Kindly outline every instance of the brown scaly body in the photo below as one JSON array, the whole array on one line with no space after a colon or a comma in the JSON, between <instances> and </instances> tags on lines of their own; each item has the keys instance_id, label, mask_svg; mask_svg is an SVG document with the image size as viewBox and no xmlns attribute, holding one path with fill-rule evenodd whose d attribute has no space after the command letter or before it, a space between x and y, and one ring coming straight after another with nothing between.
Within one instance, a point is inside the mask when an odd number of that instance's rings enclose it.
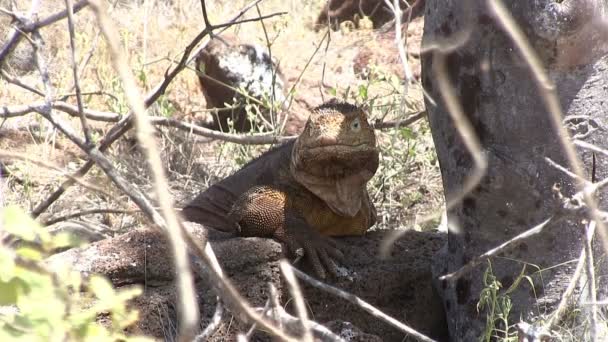
<instances>
[{"instance_id":1,"label":"brown scaly body","mask_svg":"<svg viewBox=\"0 0 608 342\"><path fill-rule=\"evenodd\" d=\"M295 254L303 253L311 262L317 274L322 277L326 274L323 265L332 272L336 270L332 259L341 259L341 253L327 236L362 235L376 222L376 211L369 198L366 185L378 168L378 153L373 129L368 123L366 113L353 105L331 101L317 108L311 115L301 135L296 139L267 152L249 163L233 175L212 186L187 205L183 212L186 219L202 223L209 227L226 231L235 229L243 236L273 237L287 244L289 250Z\"/></svg>"}]
</instances>

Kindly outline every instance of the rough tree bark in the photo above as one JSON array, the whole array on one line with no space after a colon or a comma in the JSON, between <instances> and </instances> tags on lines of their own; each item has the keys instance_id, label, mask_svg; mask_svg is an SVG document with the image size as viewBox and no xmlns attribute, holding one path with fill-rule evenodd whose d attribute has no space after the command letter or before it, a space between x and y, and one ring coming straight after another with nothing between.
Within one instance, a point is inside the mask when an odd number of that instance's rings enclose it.
<instances>
[{"instance_id":1,"label":"rough tree bark","mask_svg":"<svg viewBox=\"0 0 608 342\"><path fill-rule=\"evenodd\" d=\"M434 270L436 277L457 270L474 257L479 255L550 217L557 205L551 190L554 184L560 185L565 196L576 192L572 179L545 162L547 157L571 170L531 72L512 40L505 32L485 0L472 0L467 2L444 0L429 0L426 5L423 48L439 41L447 41L472 24L469 40L446 57L449 79L467 117L471 122L488 160L488 170L478 186L467 196L448 212L449 236L447 244L436 259ZM608 3L604 0L564 0L559 3L549 0L502 0L542 60L547 72L555 85L571 134L578 135L579 139L603 148L608 147L608 26L599 20L606 20ZM544 271L529 266L526 273L532 276L534 289L524 280L510 296L513 302L509 324L541 318L554 311L577 263L567 262L578 258L583 247L580 220L570 220L550 226L541 234L491 260L493 271L504 288L509 288L527 262L537 266ZM473 161L454 125L438 90L432 52L423 55L422 66L423 84L437 104L426 103L433 136L440 163L446 197L459 192L473 169ZM438 282L447 314L451 338L455 341L474 341L482 334L486 321L486 313L476 311L487 264L483 264L453 282ZM608 177L608 157L595 153L596 176L598 180ZM592 151L577 149L591 180ZM608 195L606 189L599 194L600 207L606 209ZM596 247L595 261L601 260L600 249ZM606 272L606 263L595 267Z\"/></svg>"}]
</instances>

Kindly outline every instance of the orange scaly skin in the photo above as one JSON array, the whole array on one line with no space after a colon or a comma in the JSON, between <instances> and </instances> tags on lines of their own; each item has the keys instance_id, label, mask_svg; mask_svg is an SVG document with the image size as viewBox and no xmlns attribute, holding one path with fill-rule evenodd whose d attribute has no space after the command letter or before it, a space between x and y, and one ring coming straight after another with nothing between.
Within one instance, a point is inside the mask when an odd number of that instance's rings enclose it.
<instances>
[{"instance_id":1,"label":"orange scaly skin","mask_svg":"<svg viewBox=\"0 0 608 342\"><path fill-rule=\"evenodd\" d=\"M226 231L235 229L242 236L272 237L286 244L289 250L295 254L303 253L312 264L314 271L321 277L325 277L325 268L335 274L336 268L333 259L341 259L342 254L327 236L362 235L376 222L376 213L365 186L377 170L378 158L374 129L368 124L366 112L349 104L332 101L317 108L310 116L302 133L295 141L284 144L262 155L245 166L235 174L214 185L200 195L184 208L183 213L188 220L199 222L209 227Z\"/></svg>"}]
</instances>

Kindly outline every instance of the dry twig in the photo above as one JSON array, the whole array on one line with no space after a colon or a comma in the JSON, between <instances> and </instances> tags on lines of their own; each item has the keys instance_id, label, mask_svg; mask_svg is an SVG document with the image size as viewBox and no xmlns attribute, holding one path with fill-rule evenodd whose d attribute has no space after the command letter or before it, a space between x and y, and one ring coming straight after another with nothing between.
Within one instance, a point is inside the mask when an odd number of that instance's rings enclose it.
<instances>
[{"instance_id":1,"label":"dry twig","mask_svg":"<svg viewBox=\"0 0 608 342\"><path fill-rule=\"evenodd\" d=\"M325 291L344 299L361 308L376 317L386 322L399 330L411 335L420 341L427 342L434 342L434 340L393 318L357 296L344 291L315 279L299 270L292 267L294 273L300 278L312 285Z\"/></svg>"},{"instance_id":2,"label":"dry twig","mask_svg":"<svg viewBox=\"0 0 608 342\"><path fill-rule=\"evenodd\" d=\"M202 39L210 33L206 28L195 37L192 41L185 49L179 62L171 70L166 72L163 80L154 88L149 92L144 101L145 108L151 106L166 90L169 85L173 80L186 66L189 61L190 54ZM132 111L125 116L114 126L110 130L102 140L98 148L101 153L106 150L132 127ZM49 197L35 207L31 214L34 218L39 216L43 212L63 194L68 188L75 183L69 178L60 185ZM214 27L222 29L239 23L238 19L249 9L262 0L256 0L246 6L228 21L223 24ZM74 173L74 177L83 177L95 164L94 160L89 160L78 170ZM40 22L49 22L48 17L47 19Z\"/></svg>"},{"instance_id":3,"label":"dry twig","mask_svg":"<svg viewBox=\"0 0 608 342\"><path fill-rule=\"evenodd\" d=\"M70 37L70 45L72 70L74 81L74 87L75 89L79 116L84 136L87 144L91 144L92 140L89 126L88 125L86 117L83 111L84 107L82 99L82 92L80 86L80 81L78 75L78 70L76 54L76 48L74 27L73 8L73 0L65 0L67 12L69 37Z\"/></svg>"},{"instance_id":4,"label":"dry twig","mask_svg":"<svg viewBox=\"0 0 608 342\"><path fill-rule=\"evenodd\" d=\"M217 330L220 326L221 320L223 315L224 307L220 297L215 297L217 302L215 311L209 323L201 333L194 337L194 342L203 342L208 340Z\"/></svg>"},{"instance_id":5,"label":"dry twig","mask_svg":"<svg viewBox=\"0 0 608 342\"><path fill-rule=\"evenodd\" d=\"M569 163L578 179L585 179L585 175L582 164L576 153L574 146L572 145L570 136L566 128L562 124L564 115L556 91L556 87L548 76L539 58L521 30L517 25L514 19L508 12L500 0L491 0L489 3L490 7L496 16L499 23L510 37L523 56L524 59L532 72L542 99L544 101L550 115L553 128L559 135L559 140L564 150ZM597 222L598 228L602 243L605 252L608 253L608 234L605 226L599 213L599 208L596 199L586 190L585 184L579 181L575 181L578 188L590 210L589 214L591 219Z\"/></svg>"},{"instance_id":6,"label":"dry twig","mask_svg":"<svg viewBox=\"0 0 608 342\"><path fill-rule=\"evenodd\" d=\"M293 272L290 264L285 260L281 260L279 266L294 298L296 310L298 315L298 318L301 323L303 331L303 340L307 342L314 342L309 322L307 312L302 293Z\"/></svg>"}]
</instances>

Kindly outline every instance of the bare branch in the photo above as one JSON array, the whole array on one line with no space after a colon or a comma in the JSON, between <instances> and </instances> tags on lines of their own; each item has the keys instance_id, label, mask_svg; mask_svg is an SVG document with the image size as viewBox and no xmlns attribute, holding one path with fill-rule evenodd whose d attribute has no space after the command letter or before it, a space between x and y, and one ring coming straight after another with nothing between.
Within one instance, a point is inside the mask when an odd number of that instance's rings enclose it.
<instances>
[{"instance_id":1,"label":"bare branch","mask_svg":"<svg viewBox=\"0 0 608 342\"><path fill-rule=\"evenodd\" d=\"M269 299L265 307L256 309L257 311L261 312L275 322L280 327L295 334L299 334L301 328L304 324L308 326L310 332L317 338L315 341L328 342L346 342L346 341L321 324L311 320L302 321L302 318L297 318L287 313L280 303L278 296L278 292L275 286L271 283L269 283Z\"/></svg>"},{"instance_id":2,"label":"bare branch","mask_svg":"<svg viewBox=\"0 0 608 342\"><path fill-rule=\"evenodd\" d=\"M464 182L462 189L455 194L446 194L446 211L448 211L456 205L477 186L485 174L488 166L487 159L483 152L480 142L470 122L466 117L461 104L459 103L449 82L448 75L446 57L444 53L438 51L434 53L433 64L436 77L440 92L444 100L448 112L451 116L458 132L474 162L474 169Z\"/></svg>"},{"instance_id":3,"label":"bare branch","mask_svg":"<svg viewBox=\"0 0 608 342\"><path fill-rule=\"evenodd\" d=\"M313 342L313 338L311 330L309 324L306 306L305 306L302 293L296 279L291 266L287 261L283 259L280 262L279 266L288 285L295 302L295 305L299 320L302 326L303 332L303 340L309 342Z\"/></svg>"},{"instance_id":4,"label":"bare branch","mask_svg":"<svg viewBox=\"0 0 608 342\"><path fill-rule=\"evenodd\" d=\"M300 83L302 79L304 74L307 70L314 57L318 52L323 42L326 38L329 39L329 29L314 50L310 57L307 61L295 82L293 84L287 93L284 100L281 105L281 108L285 108L286 101L290 101L286 108L290 108L294 98L293 94L296 88ZM285 115L282 122L280 126L279 132L283 132L289 115Z\"/></svg>"},{"instance_id":5,"label":"bare branch","mask_svg":"<svg viewBox=\"0 0 608 342\"><path fill-rule=\"evenodd\" d=\"M549 112L553 128L558 133L560 137L559 141L574 172L580 179L584 179L585 175L582 164L572 143L568 132L562 123L564 115L556 91L556 87L548 76L539 58L521 30L517 25L514 19L508 12L500 0L491 0L489 3L491 9L497 17L498 21L520 51L532 72L541 96ZM597 222L599 234L601 238L604 251L608 254L608 234L599 213L599 208L596 199L585 190L585 183L575 180L576 185L590 209L590 215L593 220Z\"/></svg>"},{"instance_id":6,"label":"bare branch","mask_svg":"<svg viewBox=\"0 0 608 342\"><path fill-rule=\"evenodd\" d=\"M96 209L84 210L64 215L43 221L42 224L45 226L49 226L59 222L70 220L78 217L95 214L104 214L108 213L121 214L132 214L137 213L142 211L140 210L133 210L115 209L105 208L103 209Z\"/></svg>"},{"instance_id":7,"label":"bare branch","mask_svg":"<svg viewBox=\"0 0 608 342\"><path fill-rule=\"evenodd\" d=\"M606 156L608 156L608 150L604 149L601 148L595 145L579 140L575 140L573 141L574 145L600 153Z\"/></svg>"},{"instance_id":8,"label":"bare branch","mask_svg":"<svg viewBox=\"0 0 608 342\"><path fill-rule=\"evenodd\" d=\"M147 108L154 103L166 90L169 85L173 80L186 66L189 61L190 54L196 45L208 34L207 30L202 30L185 49L179 62L170 72L167 72L163 80L151 91L147 94L144 103ZM106 135L99 146L99 151L103 152L109 147L132 127L132 112L124 117L114 126L110 130ZM34 218L38 216L47 209L55 201L74 183L70 178L61 184L47 199L34 208L31 214ZM225 28L236 23L237 19L241 17L246 11L262 0L255 0L240 11L225 24L221 26ZM77 177L83 177L95 164L94 160L89 160L78 170L73 175Z\"/></svg>"},{"instance_id":9,"label":"bare branch","mask_svg":"<svg viewBox=\"0 0 608 342\"><path fill-rule=\"evenodd\" d=\"M578 282L581 277L582 273L585 263L585 248L583 247L574 272L568 286L562 295L560 302L557 308L553 313L550 319L546 323L544 327L546 331L551 331L561 320L566 311L570 304L572 297L577 286Z\"/></svg>"},{"instance_id":10,"label":"bare branch","mask_svg":"<svg viewBox=\"0 0 608 342\"><path fill-rule=\"evenodd\" d=\"M381 319L399 330L411 335L420 341L427 342L434 342L434 340L406 325L394 318L386 314L367 302L355 295L349 293L315 279L297 269L292 267L293 270L296 275L310 284L334 295L344 299L361 308L375 317Z\"/></svg>"},{"instance_id":11,"label":"bare branch","mask_svg":"<svg viewBox=\"0 0 608 342\"><path fill-rule=\"evenodd\" d=\"M172 127L180 129L198 135L214 139L247 145L271 144L280 143L294 139L296 137L290 137L278 136L274 133L256 134L252 135L236 134L226 133L210 129L170 118L160 117L152 117L150 122L156 125Z\"/></svg>"},{"instance_id":12,"label":"bare branch","mask_svg":"<svg viewBox=\"0 0 608 342\"><path fill-rule=\"evenodd\" d=\"M446 281L452 281L458 278L472 270L476 266L493 256L506 251L516 246L520 243L532 236L536 235L542 232L549 223L555 223L564 218L554 215L539 224L492 249L481 255L474 258L465 265L456 271L439 277L439 280Z\"/></svg>"},{"instance_id":13,"label":"bare branch","mask_svg":"<svg viewBox=\"0 0 608 342\"><path fill-rule=\"evenodd\" d=\"M135 115L137 138L149 164L149 168L152 174L155 189L159 204L164 217L157 219L159 223L166 219L160 226L165 228L170 241L174 258L180 297L180 329L178 337L178 341L191 341L194 337L199 318L199 314L194 287L194 281L188 263L187 251L184 245L183 231L180 227L180 222L177 215L173 209L173 200L166 190L168 185L157 146L152 137L153 133L153 128L146 116L146 110L142 99L135 81L120 47L119 36L114 26L106 16L104 3L93 0L91 6L95 14L102 33L107 41L112 58L113 65L123 84L123 89L131 109Z\"/></svg>"},{"instance_id":14,"label":"bare branch","mask_svg":"<svg viewBox=\"0 0 608 342\"><path fill-rule=\"evenodd\" d=\"M99 145L99 151L104 152L114 142L118 139L131 128L131 121L129 116L127 116L114 126L109 131ZM49 197L35 207L30 214L34 218L36 218L61 196L67 189L75 183L70 177L62 183ZM82 177L95 165L95 161L91 159L82 166L82 167L72 174L73 178Z\"/></svg>"},{"instance_id":15,"label":"bare branch","mask_svg":"<svg viewBox=\"0 0 608 342\"><path fill-rule=\"evenodd\" d=\"M596 221L591 221L583 231L583 236L585 255L585 259L587 282L587 295L591 302L597 302L596 281L594 269L595 266L593 260L593 250L591 244L596 225ZM590 336L592 342L596 342L598 333L598 319L597 306L590 306Z\"/></svg>"},{"instance_id":16,"label":"bare branch","mask_svg":"<svg viewBox=\"0 0 608 342\"><path fill-rule=\"evenodd\" d=\"M545 161L551 166L562 172L572 178L586 183L591 184L590 182L584 179L582 179L575 174L568 170L551 159L547 157L545 157Z\"/></svg>"},{"instance_id":17,"label":"bare branch","mask_svg":"<svg viewBox=\"0 0 608 342\"><path fill-rule=\"evenodd\" d=\"M384 0L385 3L393 12L395 20L395 43L398 49L399 58L400 58L405 78L405 93L407 93L408 85L412 83L414 79L413 74L409 65L407 55L407 45L402 43L402 28L401 21L403 16L400 5L400 0L393 0L393 4L391 4L390 0ZM411 10L410 13L411 16Z\"/></svg>"},{"instance_id":18,"label":"bare branch","mask_svg":"<svg viewBox=\"0 0 608 342\"><path fill-rule=\"evenodd\" d=\"M30 21L26 18L19 18L20 24L17 29L14 29L11 33L0 51L0 65L2 65L3 61L19 40L20 32L29 33L51 24L57 21L65 18L68 14L67 9L56 13L42 20ZM88 5L88 0L82 0L73 5L73 13L77 13ZM37 12L39 1L35 0L32 0L32 4L37 4L31 8L27 17L31 18L33 13Z\"/></svg>"},{"instance_id":19,"label":"bare branch","mask_svg":"<svg viewBox=\"0 0 608 342\"><path fill-rule=\"evenodd\" d=\"M200 242L194 241L190 234L185 234L186 242L197 258L194 262L203 261L203 265L198 265L204 279L208 279L211 286L219 293L227 307L235 314L242 313L239 318L252 321L266 329L273 334L286 341L296 342L297 340L287 335L258 313L250 305L239 293L229 279L225 278L216 256L208 242L201 246Z\"/></svg>"},{"instance_id":20,"label":"bare branch","mask_svg":"<svg viewBox=\"0 0 608 342\"><path fill-rule=\"evenodd\" d=\"M0 73L5 80L10 83L18 86L24 89L36 94L40 96L44 96L44 93L22 82L18 79L8 74L4 69L0 69ZM0 112L0 117L4 117L1 114Z\"/></svg>"},{"instance_id":21,"label":"bare branch","mask_svg":"<svg viewBox=\"0 0 608 342\"><path fill-rule=\"evenodd\" d=\"M219 328L223 314L224 308L223 304L219 296L215 298L217 302L215 312L206 328L199 334L194 338L194 342L203 342L208 340L208 338L212 336L215 331Z\"/></svg>"},{"instance_id":22,"label":"bare branch","mask_svg":"<svg viewBox=\"0 0 608 342\"><path fill-rule=\"evenodd\" d=\"M374 129L380 129L378 130L387 129L393 129L391 128L397 129L403 127L408 126L427 116L427 111L420 111L409 115L406 119L390 121L382 121L378 120L372 125Z\"/></svg>"},{"instance_id":23,"label":"bare branch","mask_svg":"<svg viewBox=\"0 0 608 342\"><path fill-rule=\"evenodd\" d=\"M0 158L5 159L15 159L25 161L32 164L54 171L63 176L67 177L71 180L89 190L101 193L108 197L112 197L107 191L99 187L89 183L81 179L67 173L60 168L54 165L45 162L39 159L35 159L27 155L8 151L4 151L0 150Z\"/></svg>"},{"instance_id":24,"label":"bare branch","mask_svg":"<svg viewBox=\"0 0 608 342\"><path fill-rule=\"evenodd\" d=\"M33 112L40 113L45 110L46 103L35 103L30 105L26 105L4 106L0 107L0 118L9 118L22 116ZM88 109L84 109L83 112L86 118L97 121L113 122L117 122L123 117L119 114L111 112L97 111ZM51 108L67 113L71 116L78 117L79 115L79 111L77 107L62 101L55 101L51 103Z\"/></svg>"},{"instance_id":25,"label":"bare branch","mask_svg":"<svg viewBox=\"0 0 608 342\"><path fill-rule=\"evenodd\" d=\"M77 65L75 35L74 29L73 6L73 0L65 0L68 17L68 27L70 40L71 54L71 59L72 69L74 81L74 89L75 87L79 115L84 136L87 144L91 144L92 142L90 130L87 121L86 117L83 112L84 108L81 92L80 83L78 75L78 69Z\"/></svg>"}]
</instances>

